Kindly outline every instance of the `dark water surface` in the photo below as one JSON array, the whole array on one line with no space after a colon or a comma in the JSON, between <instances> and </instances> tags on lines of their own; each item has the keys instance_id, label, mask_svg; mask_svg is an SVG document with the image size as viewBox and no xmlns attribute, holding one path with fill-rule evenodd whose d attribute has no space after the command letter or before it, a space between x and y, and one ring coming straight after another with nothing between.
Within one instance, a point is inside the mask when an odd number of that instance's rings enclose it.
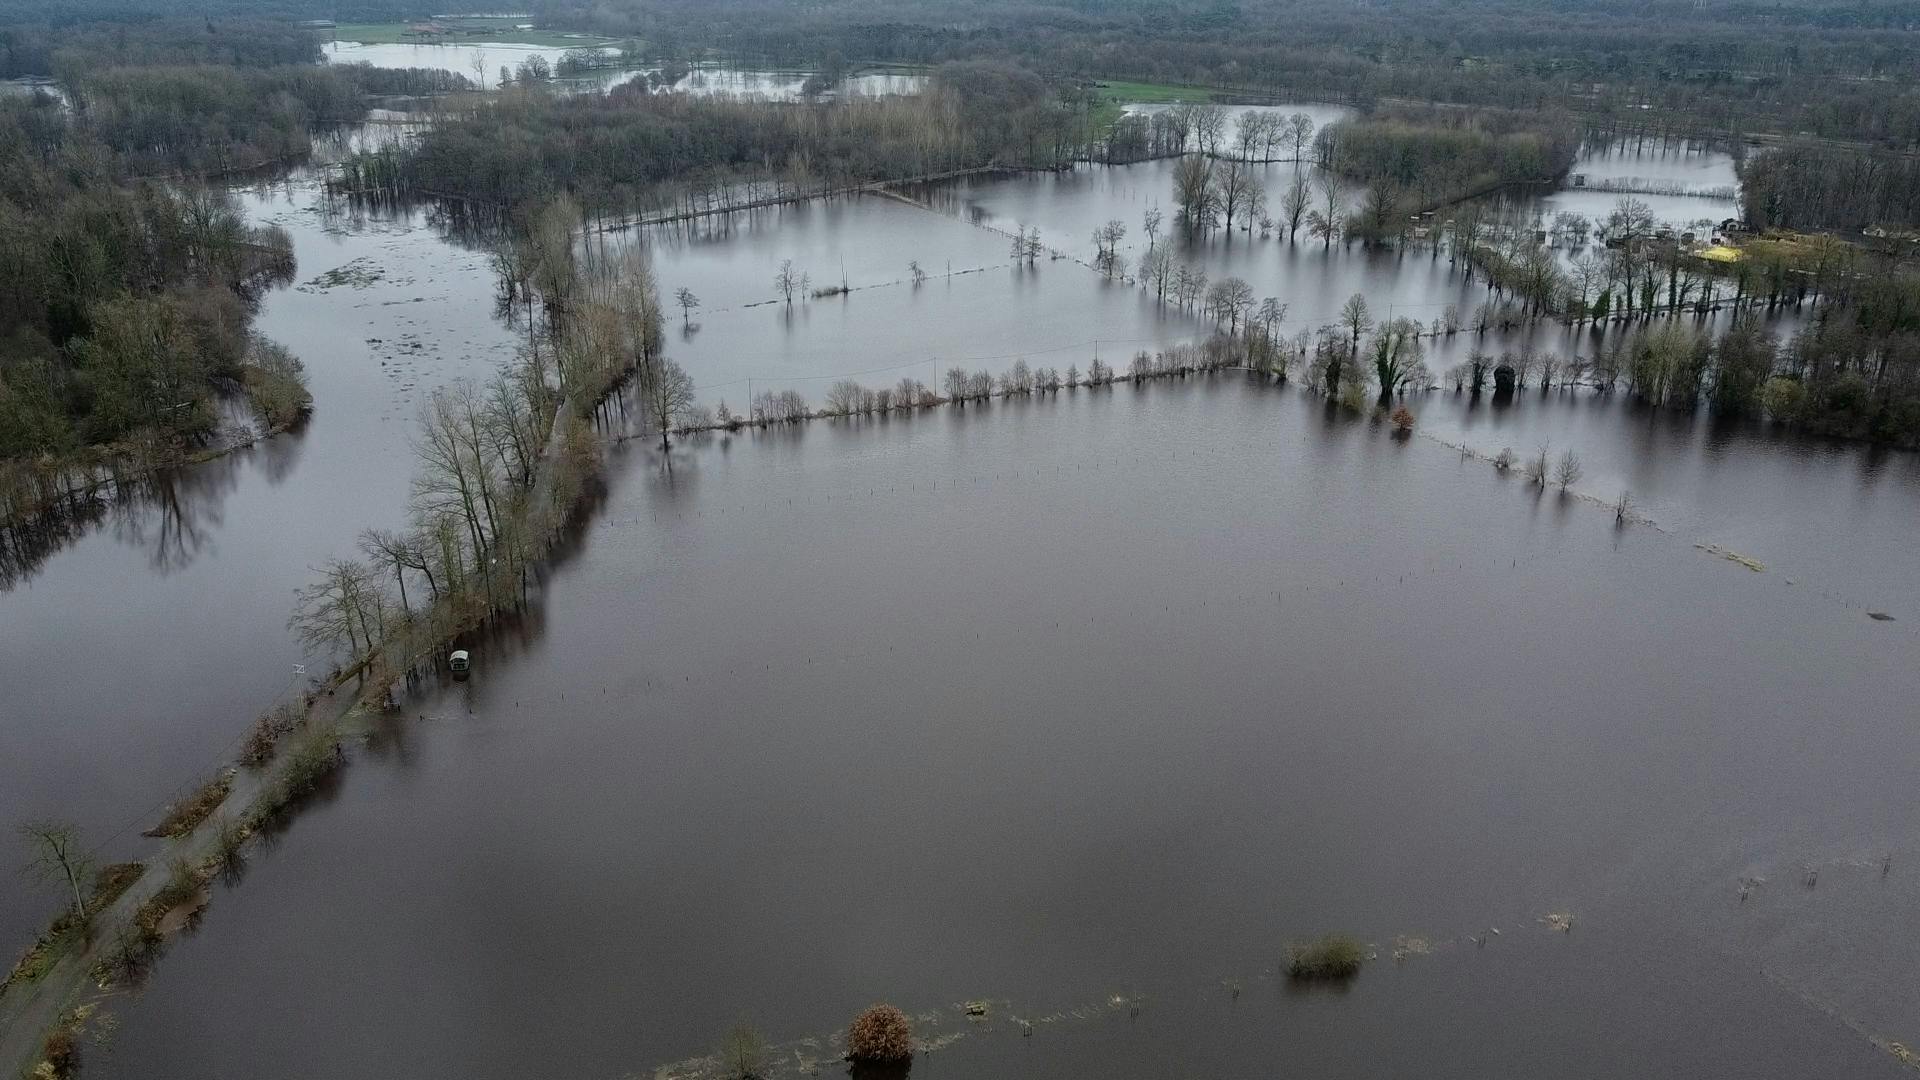
<instances>
[{"instance_id":1,"label":"dark water surface","mask_svg":"<svg viewBox=\"0 0 1920 1080\"><path fill-rule=\"evenodd\" d=\"M1300 395L1228 377L703 441L676 452L672 471L635 443L614 460L611 494L527 625L477 647L478 674L413 704L215 905L135 1002L96 1075L156 1077L616 1077L698 1056L743 1015L781 1045L783 1075L830 1054L822 1039L872 999L894 1000L954 1039L915 1065L919 1076L1421 1075L1901 1076L1885 1043L1920 1041L1911 928L1920 909L1914 617L1882 624L1824 593L1865 579L1757 573L1573 497L1538 493L1426 437L1403 442ZM1345 994L1287 992L1273 973L1287 943L1341 929L1375 943L1380 955ZM1910 536L1916 507L1910 471L1877 493ZM1839 487L1855 466L1814 456L1800 466ZM992 1019L970 1028L954 1003L993 998Z\"/></svg>"},{"instance_id":2,"label":"dark water surface","mask_svg":"<svg viewBox=\"0 0 1920 1080\"><path fill-rule=\"evenodd\" d=\"M943 1046L916 1075L1327 1075L1879 1075L1898 1068L1882 1044L1920 1044L1914 987L1916 630L1920 630L1920 457L1803 440L1574 391L1492 401L1419 394L1413 441L1237 376L700 441L660 461L632 444L612 464L613 491L527 623L481 645L475 680L421 700L391 726L168 958L95 1069L127 1077L618 1076L697 1056L744 1014L799 1068L858 1007L883 996L912 1009ZM182 473L155 498L111 514L0 597L0 820L60 814L125 853L171 792L207 774L307 658L284 626L296 587L365 528L405 521L413 411L433 386L494 371L521 333L497 320L486 256L445 239L424 213L364 218L327 214L309 177L247 194L249 213L292 231L299 283L266 298L259 327L306 359L317 410L304 432ZM1198 337L1208 328L1086 268L1092 226L1120 216L1137 256L1139 210L1171 192L1164 162L973 184L932 195L936 212L866 197L609 238L650 245L664 295L687 284L705 303L669 340L709 404L792 387L818 403L833 378L933 380L945 367L1078 366ZM1291 303L1286 330L1320 325L1356 289L1383 315L1471 311L1487 294L1432 257L1235 235L1181 243L1183 257ZM1347 995L1288 993L1273 976L1286 943L1339 929L1377 943L1381 957ZM1575 449L1587 466L1574 497L1536 493L1445 446ZM0 938L24 943L52 902L17 878L0 888ZM1719 180L1717 163L1655 158L1605 161L1614 174ZM849 296L768 304L785 258ZM1013 268L1002 231L1036 224L1065 257ZM1429 346L1433 370L1519 340L1461 335ZM1539 327L1531 343L1570 356L1600 347L1591 331ZM1652 524L1617 532L1605 508L1624 489ZM994 998L991 1021L969 1027L952 1006ZM1714 544L1764 563L1761 574L1695 547ZM1396 935L1432 942L1395 964ZM1577 916L1571 935L1538 922L1561 910Z\"/></svg>"}]
</instances>

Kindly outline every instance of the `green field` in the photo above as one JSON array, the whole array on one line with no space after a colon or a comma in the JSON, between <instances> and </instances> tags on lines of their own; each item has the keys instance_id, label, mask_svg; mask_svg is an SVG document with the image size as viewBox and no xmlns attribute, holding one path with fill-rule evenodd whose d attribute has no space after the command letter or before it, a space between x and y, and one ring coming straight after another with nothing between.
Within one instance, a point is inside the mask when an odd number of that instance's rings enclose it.
<instances>
[{"instance_id":1,"label":"green field","mask_svg":"<svg viewBox=\"0 0 1920 1080\"><path fill-rule=\"evenodd\" d=\"M1096 100L1092 113L1093 130L1104 132L1122 115L1124 106L1130 104L1154 104L1188 102L1203 103L1212 100L1215 91L1202 87L1118 81L1101 81L1094 84Z\"/></svg>"},{"instance_id":2,"label":"green field","mask_svg":"<svg viewBox=\"0 0 1920 1080\"><path fill-rule=\"evenodd\" d=\"M1134 103L1155 104L1187 101L1206 102L1212 99L1214 91L1204 87L1117 81L1101 81L1095 83L1095 90L1102 98L1121 104Z\"/></svg>"},{"instance_id":3,"label":"green field","mask_svg":"<svg viewBox=\"0 0 1920 1080\"><path fill-rule=\"evenodd\" d=\"M514 44L565 48L600 46L614 44L611 40L592 35L576 34L558 31L517 29L517 24L529 21L523 18L462 18L435 22L453 31L447 34L427 36L409 32L413 23L341 24L330 33L335 40L368 44Z\"/></svg>"}]
</instances>

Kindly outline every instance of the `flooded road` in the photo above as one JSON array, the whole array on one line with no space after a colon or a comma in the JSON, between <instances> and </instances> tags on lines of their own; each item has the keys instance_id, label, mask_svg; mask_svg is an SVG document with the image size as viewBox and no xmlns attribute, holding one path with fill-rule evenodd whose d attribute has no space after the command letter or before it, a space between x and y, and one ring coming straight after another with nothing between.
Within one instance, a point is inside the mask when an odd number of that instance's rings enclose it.
<instances>
[{"instance_id":1,"label":"flooded road","mask_svg":"<svg viewBox=\"0 0 1920 1080\"><path fill-rule=\"evenodd\" d=\"M73 821L110 856L143 851L139 836L169 799L203 780L226 759L254 716L305 682L294 665L324 671L285 628L295 591L325 559L351 555L360 530L404 524L411 476L413 413L430 388L462 376L485 377L511 355L518 335L493 318L493 287L485 256L442 241L421 212L394 219L340 217L327 210L316 183L305 180L247 192L240 200L251 218L288 229L299 268L295 285L267 295L255 327L304 359L315 415L298 431L166 478L155 495L112 511L0 594L0 664L8 689L0 720L0 821L58 816ZM24 943L47 918L49 897L17 879L0 888L0 941Z\"/></svg>"},{"instance_id":2,"label":"flooded road","mask_svg":"<svg viewBox=\"0 0 1920 1080\"><path fill-rule=\"evenodd\" d=\"M1913 763L1914 623L1878 623L1826 595L1845 581L1754 572L1647 526L1617 530L1607 509L1529 488L1426 438L1403 442L1302 395L1231 376L701 442L677 451L672 472L634 443L616 461L612 495L526 627L478 646L476 677L416 702L211 912L127 1012L105 1075L621 1076L699 1054L742 1015L780 1043L827 1034L876 997L975 1031L916 1067L960 1075L1157 1075L1202 1063L1238 1076L1299 1060L1328 1075L1504 1073L1517 1061L1560 1075L1616 1076L1629 1059L1650 1073L1900 1076L1876 1040L1914 1041L1911 922L1920 911ZM1380 957L1345 995L1283 993L1273 974L1286 943L1340 929L1376 943ZM984 1030L951 1019L954 1002L1004 1001ZM1882 493L1912 531L1917 493L1910 479ZM1007 1017L1055 1017L1024 1041Z\"/></svg>"}]
</instances>

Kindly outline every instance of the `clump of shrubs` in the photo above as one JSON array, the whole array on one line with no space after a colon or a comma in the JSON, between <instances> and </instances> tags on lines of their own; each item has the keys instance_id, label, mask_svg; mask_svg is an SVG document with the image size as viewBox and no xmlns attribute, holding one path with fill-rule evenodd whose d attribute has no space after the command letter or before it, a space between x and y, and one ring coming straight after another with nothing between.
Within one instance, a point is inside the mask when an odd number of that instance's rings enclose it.
<instances>
[{"instance_id":1,"label":"clump of shrubs","mask_svg":"<svg viewBox=\"0 0 1920 1080\"><path fill-rule=\"evenodd\" d=\"M54 1027L45 1037L42 1044L39 1063L28 1075L36 1080L59 1080L77 1075L80 1063L80 1035L82 1027L91 1012L90 1005L64 1012Z\"/></svg>"},{"instance_id":2,"label":"clump of shrubs","mask_svg":"<svg viewBox=\"0 0 1920 1080\"><path fill-rule=\"evenodd\" d=\"M905 1013L889 1004L875 1004L856 1017L849 1029L847 1041L847 1058L857 1062L898 1062L910 1059L913 1053L911 1024Z\"/></svg>"},{"instance_id":3,"label":"clump of shrubs","mask_svg":"<svg viewBox=\"0 0 1920 1080\"><path fill-rule=\"evenodd\" d=\"M1336 981L1351 978L1359 972L1366 958L1364 946L1356 939L1343 935L1329 935L1316 942L1292 947L1287 970L1290 979L1302 981Z\"/></svg>"},{"instance_id":4,"label":"clump of shrubs","mask_svg":"<svg viewBox=\"0 0 1920 1080\"><path fill-rule=\"evenodd\" d=\"M719 1062L722 1076L727 1080L763 1080L767 1074L767 1049L765 1041L753 1027L743 1022L730 1030L717 1048L715 1056Z\"/></svg>"},{"instance_id":5,"label":"clump of shrubs","mask_svg":"<svg viewBox=\"0 0 1920 1080\"><path fill-rule=\"evenodd\" d=\"M251 767L263 766L271 757L281 738L292 731L298 724L302 710L290 703L283 703L261 715L249 732L240 755L242 763Z\"/></svg>"}]
</instances>

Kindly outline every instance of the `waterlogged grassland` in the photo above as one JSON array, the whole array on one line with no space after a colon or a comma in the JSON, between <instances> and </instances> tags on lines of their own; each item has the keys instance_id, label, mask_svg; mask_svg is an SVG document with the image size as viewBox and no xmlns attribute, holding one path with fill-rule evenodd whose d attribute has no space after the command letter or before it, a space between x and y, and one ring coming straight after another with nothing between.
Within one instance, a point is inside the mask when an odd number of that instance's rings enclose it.
<instances>
[{"instance_id":1,"label":"waterlogged grassland","mask_svg":"<svg viewBox=\"0 0 1920 1080\"><path fill-rule=\"evenodd\" d=\"M1204 103L1212 100L1215 92L1207 87L1123 81L1104 81L1093 84L1095 99L1092 115L1095 130L1104 130L1123 114L1125 106L1132 104L1174 104L1184 102Z\"/></svg>"}]
</instances>

